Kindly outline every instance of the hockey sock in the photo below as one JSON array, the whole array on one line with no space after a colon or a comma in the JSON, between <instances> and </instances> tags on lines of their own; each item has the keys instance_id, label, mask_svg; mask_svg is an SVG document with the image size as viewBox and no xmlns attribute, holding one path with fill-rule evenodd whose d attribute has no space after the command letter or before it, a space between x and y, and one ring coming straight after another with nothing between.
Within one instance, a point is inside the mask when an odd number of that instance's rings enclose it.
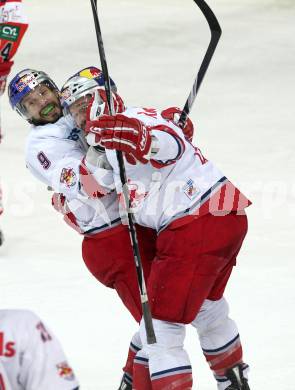
<instances>
[{"instance_id":1,"label":"hockey sock","mask_svg":"<svg viewBox=\"0 0 295 390\"><path fill-rule=\"evenodd\" d=\"M148 364L148 360L145 354L141 351L140 350L136 356L135 355L133 370L133 385L132 389L137 390L152 390L152 386L150 376L149 368Z\"/></svg>"},{"instance_id":2,"label":"hockey sock","mask_svg":"<svg viewBox=\"0 0 295 390\"><path fill-rule=\"evenodd\" d=\"M216 349L203 349L204 355L209 365L215 376L223 376L228 369L242 362L242 347L240 341L239 335L237 335L226 344Z\"/></svg>"},{"instance_id":3,"label":"hockey sock","mask_svg":"<svg viewBox=\"0 0 295 390\"><path fill-rule=\"evenodd\" d=\"M127 359L124 367L123 368L124 373L123 378L125 383L132 385L133 379L133 374L134 358L138 351L140 351L142 345L141 344L140 337L138 332L136 332L133 336L131 341L130 344Z\"/></svg>"},{"instance_id":4,"label":"hockey sock","mask_svg":"<svg viewBox=\"0 0 295 390\"><path fill-rule=\"evenodd\" d=\"M184 369L184 371L191 371L189 372L182 373L170 375L170 373L164 372L154 373L152 376L152 390L168 390L172 389L179 390L191 390L193 382L192 378L191 367L187 366L190 368L180 367L178 369Z\"/></svg>"},{"instance_id":5,"label":"hockey sock","mask_svg":"<svg viewBox=\"0 0 295 390\"><path fill-rule=\"evenodd\" d=\"M223 390L227 388L230 383L226 377L227 370L239 364L243 364L243 368L249 367L243 363L243 352L237 327L234 321L228 317L229 309L226 299L222 298L220 300L216 301L205 300L200 311L192 324L197 329L201 346L205 357L217 381L219 390Z\"/></svg>"},{"instance_id":6,"label":"hockey sock","mask_svg":"<svg viewBox=\"0 0 295 390\"><path fill-rule=\"evenodd\" d=\"M152 386L152 390L168 390L172 389L183 390L190 390L192 387L192 370L188 354L184 349L185 328L185 324L174 323L153 319L153 323L157 340L156 344L146 344L146 335L143 320L140 325L140 335L143 342L143 348L140 353L145 352L147 359L148 357L149 370ZM139 354L136 355L136 361Z\"/></svg>"}]
</instances>

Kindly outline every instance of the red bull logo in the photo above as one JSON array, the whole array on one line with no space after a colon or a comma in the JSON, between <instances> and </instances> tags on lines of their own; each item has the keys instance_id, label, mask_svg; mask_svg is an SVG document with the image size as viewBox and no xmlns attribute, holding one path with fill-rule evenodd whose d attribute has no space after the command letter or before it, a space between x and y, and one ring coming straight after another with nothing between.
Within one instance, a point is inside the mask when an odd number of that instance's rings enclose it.
<instances>
[{"instance_id":1,"label":"red bull logo","mask_svg":"<svg viewBox=\"0 0 295 390\"><path fill-rule=\"evenodd\" d=\"M101 71L93 67L85 69L82 71L81 71L79 75L86 78L91 79L98 77L101 73Z\"/></svg>"},{"instance_id":2,"label":"red bull logo","mask_svg":"<svg viewBox=\"0 0 295 390\"><path fill-rule=\"evenodd\" d=\"M31 83L35 81L35 77L32 75L25 75L25 76L20 79L20 80L16 85L17 90L20 92L22 92L24 89L26 87L31 84Z\"/></svg>"}]
</instances>

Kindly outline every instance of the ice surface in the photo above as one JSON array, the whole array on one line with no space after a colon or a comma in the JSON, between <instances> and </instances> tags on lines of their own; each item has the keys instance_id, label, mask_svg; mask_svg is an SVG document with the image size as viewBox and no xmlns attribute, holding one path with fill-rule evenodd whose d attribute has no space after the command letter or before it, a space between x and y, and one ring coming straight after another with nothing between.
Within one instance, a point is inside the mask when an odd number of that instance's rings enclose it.
<instances>
[{"instance_id":1,"label":"ice surface","mask_svg":"<svg viewBox=\"0 0 295 390\"><path fill-rule=\"evenodd\" d=\"M249 211L249 233L239 258L239 266L234 272L226 293L232 316L238 323L244 347L246 361L251 365L251 389L294 390L294 281L295 153L294 119L295 1L249 1L211 0L210 4L218 17L223 30L221 41L192 111L192 118L197 124L196 140L202 149L254 202ZM4 189L6 211L0 222L5 232L6 242L0 250L0 307L27 308L36 311L53 329L60 338L84 390L117 389L130 337L137 327L112 290L100 286L86 270L80 255L81 238L67 227L49 205L50 193L27 172L24 163L24 144L29 127L9 108L6 95L2 100L2 119L6 137L0 149L1 177ZM100 0L99 10L110 72L127 104L164 107L171 105L183 106L209 41L209 32L205 21L192 0L156 0ZM13 73L27 67L45 70L61 85L71 74L88 65L99 65L99 60L90 5L88 1L26 0L30 22L30 28L16 57ZM202 356L195 332L188 327L186 345L192 360L196 389L209 390L216 387Z\"/></svg>"}]
</instances>

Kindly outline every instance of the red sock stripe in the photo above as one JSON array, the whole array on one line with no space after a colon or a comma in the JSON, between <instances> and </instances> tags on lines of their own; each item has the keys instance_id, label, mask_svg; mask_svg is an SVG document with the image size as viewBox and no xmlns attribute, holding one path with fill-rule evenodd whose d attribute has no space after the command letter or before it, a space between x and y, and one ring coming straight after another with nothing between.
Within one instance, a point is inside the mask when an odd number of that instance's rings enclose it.
<instances>
[{"instance_id":1,"label":"red sock stripe","mask_svg":"<svg viewBox=\"0 0 295 390\"><path fill-rule=\"evenodd\" d=\"M243 356L242 347L240 341L236 342L238 343L233 344L231 348L227 349L226 351L219 354L211 355L204 353L206 359L209 364L211 370L217 375L224 375L226 370L236 365L237 364L242 362L242 354Z\"/></svg>"},{"instance_id":2,"label":"red sock stripe","mask_svg":"<svg viewBox=\"0 0 295 390\"><path fill-rule=\"evenodd\" d=\"M133 375L133 368L134 360L136 353L130 347L129 350L127 360L125 365L123 369L124 372L129 374L130 377L134 376Z\"/></svg>"},{"instance_id":3,"label":"red sock stripe","mask_svg":"<svg viewBox=\"0 0 295 390\"><path fill-rule=\"evenodd\" d=\"M132 389L135 390L152 390L153 388L151 382L149 370L147 360L146 362L142 361L141 360L139 365L135 360L133 368L133 382Z\"/></svg>"},{"instance_id":4,"label":"red sock stripe","mask_svg":"<svg viewBox=\"0 0 295 390\"><path fill-rule=\"evenodd\" d=\"M152 390L185 390L191 390L192 388L193 383L192 374L190 373L182 373L184 374L179 374L168 376L163 377L158 379L153 379L152 382Z\"/></svg>"}]
</instances>

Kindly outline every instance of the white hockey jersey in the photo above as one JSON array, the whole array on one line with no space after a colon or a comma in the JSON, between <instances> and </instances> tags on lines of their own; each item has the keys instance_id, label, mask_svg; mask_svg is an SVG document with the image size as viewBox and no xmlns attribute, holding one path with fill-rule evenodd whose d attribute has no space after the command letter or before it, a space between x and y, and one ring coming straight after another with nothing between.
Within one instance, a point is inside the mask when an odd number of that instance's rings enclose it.
<instances>
[{"instance_id":1,"label":"white hockey jersey","mask_svg":"<svg viewBox=\"0 0 295 390\"><path fill-rule=\"evenodd\" d=\"M142 121L147 126L155 128L157 132L162 131L170 135L172 143L178 142L178 153L172 161L165 158L165 151L167 144L162 144L160 148L161 160L152 160L146 164L139 163L132 165L125 161L126 171L132 207L136 222L141 225L153 228L159 232L173 221L181 219L189 215L195 217L210 212L215 213L236 210L244 210L250 203L213 163L205 159L199 150L186 140L181 129L172 122L165 120L157 110L132 107L127 109L123 114L129 117L134 117ZM115 151L107 150L107 157L114 170L114 178L117 191L121 193L121 185L117 160ZM153 158L158 158L157 153Z\"/></svg>"},{"instance_id":2,"label":"white hockey jersey","mask_svg":"<svg viewBox=\"0 0 295 390\"><path fill-rule=\"evenodd\" d=\"M78 389L79 384L72 369L69 365L59 342L54 335L34 313L24 310L0 310L0 390L71 390Z\"/></svg>"},{"instance_id":3,"label":"white hockey jersey","mask_svg":"<svg viewBox=\"0 0 295 390\"><path fill-rule=\"evenodd\" d=\"M34 176L48 186L58 193L62 193L67 198L67 205L73 215L70 225L83 234L93 234L108 229L121 223L117 195L114 191L100 198L89 198L81 186L81 163L85 156L88 147L80 130L74 127L74 123L70 117L63 117L55 123L38 126L32 126L27 141L25 155L27 167ZM103 177L107 182L109 176L113 184L113 172L98 168L95 172L96 175L99 170L100 177Z\"/></svg>"},{"instance_id":4,"label":"white hockey jersey","mask_svg":"<svg viewBox=\"0 0 295 390\"><path fill-rule=\"evenodd\" d=\"M0 359L0 390L13 390L11 386L5 370L3 365L2 364Z\"/></svg>"}]
</instances>

